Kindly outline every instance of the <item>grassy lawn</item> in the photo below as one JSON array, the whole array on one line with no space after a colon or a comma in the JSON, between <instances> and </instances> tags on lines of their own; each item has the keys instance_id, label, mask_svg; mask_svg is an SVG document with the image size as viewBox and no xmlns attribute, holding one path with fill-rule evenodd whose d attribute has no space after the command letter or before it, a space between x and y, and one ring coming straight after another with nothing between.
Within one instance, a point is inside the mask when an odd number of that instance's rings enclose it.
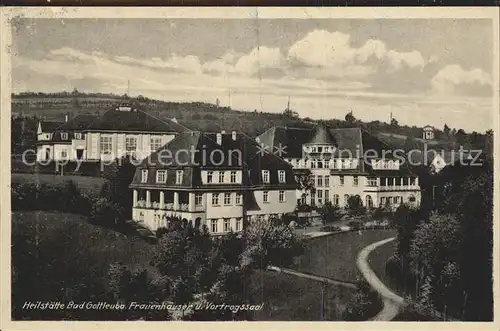
<instances>
[{"instance_id":1,"label":"grassy lawn","mask_svg":"<svg viewBox=\"0 0 500 331\"><path fill-rule=\"evenodd\" d=\"M375 242L395 236L396 234L395 230L363 230L361 235L356 232L348 232L312 239L308 241L305 254L297 258L294 269L322 276L351 282L355 281L358 275L359 275L356 264L357 255L363 248ZM370 253L371 264L375 269L375 265L383 267L386 260L393 254L382 250L382 247Z\"/></svg>"},{"instance_id":2,"label":"grassy lawn","mask_svg":"<svg viewBox=\"0 0 500 331\"><path fill-rule=\"evenodd\" d=\"M100 177L80 176L76 175L60 176L62 175L44 174L14 173L11 173L11 179L12 183L26 183L28 182L44 184L59 184L64 182L68 180L72 180L80 189L85 190L93 190L99 192L102 185L105 181L105 179Z\"/></svg>"},{"instance_id":3,"label":"grassy lawn","mask_svg":"<svg viewBox=\"0 0 500 331\"><path fill-rule=\"evenodd\" d=\"M318 321L322 320L338 321L342 321L342 314L346 308L347 303L354 292L352 289L330 285L324 287L324 303L323 314L321 306L322 289L323 285L319 282L312 280L301 278L291 275L266 271L258 271L254 276L252 282L252 304L259 304L264 303L263 310L255 312L255 319L261 321Z\"/></svg>"}]
</instances>

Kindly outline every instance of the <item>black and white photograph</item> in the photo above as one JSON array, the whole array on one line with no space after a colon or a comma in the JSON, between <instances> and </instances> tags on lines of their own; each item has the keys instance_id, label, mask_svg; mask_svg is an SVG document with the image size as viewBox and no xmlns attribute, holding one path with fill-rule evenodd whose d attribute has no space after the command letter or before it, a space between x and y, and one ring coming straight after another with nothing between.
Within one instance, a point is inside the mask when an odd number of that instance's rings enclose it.
<instances>
[{"instance_id":1,"label":"black and white photograph","mask_svg":"<svg viewBox=\"0 0 500 331\"><path fill-rule=\"evenodd\" d=\"M436 322L435 327L458 322L485 322L482 327L495 329L496 256L498 209L493 203L498 187L494 178L499 124L498 79L498 8L447 8L407 11L378 8L350 11L344 8L201 8L191 11L169 8L126 8L115 13L111 8L2 9L2 200L2 284L2 329L8 330L23 322L126 322L251 322L245 327L258 328L257 322ZM338 329L355 328L358 323L347 323Z\"/></svg>"}]
</instances>

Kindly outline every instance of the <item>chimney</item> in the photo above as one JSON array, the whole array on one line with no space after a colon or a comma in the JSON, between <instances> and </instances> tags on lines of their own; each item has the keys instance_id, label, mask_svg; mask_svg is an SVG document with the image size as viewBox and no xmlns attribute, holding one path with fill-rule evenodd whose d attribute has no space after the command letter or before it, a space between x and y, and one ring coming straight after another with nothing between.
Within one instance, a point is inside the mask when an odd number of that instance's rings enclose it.
<instances>
[{"instance_id":1,"label":"chimney","mask_svg":"<svg viewBox=\"0 0 500 331\"><path fill-rule=\"evenodd\" d=\"M260 144L260 138L258 137L254 140L256 140L256 142Z\"/></svg>"},{"instance_id":2,"label":"chimney","mask_svg":"<svg viewBox=\"0 0 500 331\"><path fill-rule=\"evenodd\" d=\"M223 130L222 129L221 134L226 134L226 132L227 131Z\"/></svg>"},{"instance_id":3,"label":"chimney","mask_svg":"<svg viewBox=\"0 0 500 331\"><path fill-rule=\"evenodd\" d=\"M65 115L65 122L68 122L68 118L69 116L67 112Z\"/></svg>"},{"instance_id":4,"label":"chimney","mask_svg":"<svg viewBox=\"0 0 500 331\"><path fill-rule=\"evenodd\" d=\"M174 116L171 120L176 123L178 123L177 119L176 119Z\"/></svg>"},{"instance_id":5,"label":"chimney","mask_svg":"<svg viewBox=\"0 0 500 331\"><path fill-rule=\"evenodd\" d=\"M236 131L232 131L231 136L232 134L232 140L235 141L236 141L236 135L237 137Z\"/></svg>"},{"instance_id":6,"label":"chimney","mask_svg":"<svg viewBox=\"0 0 500 331\"><path fill-rule=\"evenodd\" d=\"M222 135L221 133L217 133L216 138L217 144L220 145L222 144Z\"/></svg>"}]
</instances>

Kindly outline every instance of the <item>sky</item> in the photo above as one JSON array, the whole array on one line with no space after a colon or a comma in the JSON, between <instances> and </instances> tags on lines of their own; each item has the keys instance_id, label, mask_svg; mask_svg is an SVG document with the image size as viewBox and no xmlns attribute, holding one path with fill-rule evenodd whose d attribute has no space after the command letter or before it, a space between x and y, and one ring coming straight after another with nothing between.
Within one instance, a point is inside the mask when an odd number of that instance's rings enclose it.
<instances>
[{"instance_id":1,"label":"sky","mask_svg":"<svg viewBox=\"0 0 500 331\"><path fill-rule=\"evenodd\" d=\"M15 93L26 91L51 92L69 91L126 93L129 79L131 96L141 95L167 101L197 101L215 103L218 98L221 105L248 111L282 112L290 99L290 108L304 117L319 119L343 118L351 109L355 117L366 121L377 120L388 122L391 114L402 124L422 126L429 124L442 129L445 123L454 128L482 132L493 127L493 56L494 52L492 20L487 19L185 19L69 19L21 18L13 22L12 41L12 88Z\"/></svg>"}]
</instances>

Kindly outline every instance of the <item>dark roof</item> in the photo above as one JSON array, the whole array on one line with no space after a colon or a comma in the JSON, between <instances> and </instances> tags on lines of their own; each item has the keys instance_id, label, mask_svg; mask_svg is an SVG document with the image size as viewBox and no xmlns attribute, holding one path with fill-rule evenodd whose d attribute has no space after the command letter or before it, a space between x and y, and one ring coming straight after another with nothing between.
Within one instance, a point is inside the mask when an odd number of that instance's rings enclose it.
<instances>
[{"instance_id":1,"label":"dark roof","mask_svg":"<svg viewBox=\"0 0 500 331\"><path fill-rule=\"evenodd\" d=\"M336 146L337 144L331 132L324 125L320 124L318 124L318 125L314 127L312 131L310 140L307 142L310 144L321 144L332 145Z\"/></svg>"},{"instance_id":2,"label":"dark roof","mask_svg":"<svg viewBox=\"0 0 500 331\"><path fill-rule=\"evenodd\" d=\"M86 129L88 131L99 131L103 130L110 131L123 131L146 132L170 132L177 133L187 131L188 129L181 125L169 119L155 117L148 113L142 110L136 109L129 111L121 111L116 109L112 109L104 113L89 125Z\"/></svg>"},{"instance_id":3,"label":"dark roof","mask_svg":"<svg viewBox=\"0 0 500 331\"><path fill-rule=\"evenodd\" d=\"M408 153L408 158L411 166L428 166L432 164L436 156L439 155L441 156L446 164L447 165L453 164L457 162L464 161L474 156L469 153L456 151L440 150L428 149L430 150L415 150Z\"/></svg>"},{"instance_id":4,"label":"dark roof","mask_svg":"<svg viewBox=\"0 0 500 331\"><path fill-rule=\"evenodd\" d=\"M55 129L52 136L52 141L57 142L71 142L71 140L75 138L75 132L81 132L85 130L91 122L97 119L97 116L88 114L82 114L74 117L65 122ZM67 139L63 139L62 134L67 134Z\"/></svg>"},{"instance_id":5,"label":"dark roof","mask_svg":"<svg viewBox=\"0 0 500 331\"><path fill-rule=\"evenodd\" d=\"M42 132L52 132L58 127L63 124L64 124L64 122L54 121L48 121L42 120L44 121L40 121Z\"/></svg>"},{"instance_id":6,"label":"dark roof","mask_svg":"<svg viewBox=\"0 0 500 331\"><path fill-rule=\"evenodd\" d=\"M242 170L242 184L204 184L203 188L219 189L231 187L235 189L243 187L284 187L297 188L292 168L287 162L275 155L261 149L255 140L248 138L238 133L233 141L231 133L221 135L222 141L221 145L217 144L217 134L194 131L181 133L168 143L145 159L137 168L132 184L134 186L166 187L171 186L182 188L194 188L201 187L201 170ZM167 170L167 183L157 185L155 172L158 168ZM179 185L175 184L175 172L180 169L184 171L183 183ZM261 170L270 170L270 183L262 183ZM278 170L285 170L286 178L286 183L278 183ZM141 172L144 168L149 170L147 183L141 183Z\"/></svg>"},{"instance_id":7,"label":"dark roof","mask_svg":"<svg viewBox=\"0 0 500 331\"><path fill-rule=\"evenodd\" d=\"M285 153L281 157L288 158L303 158L303 152L302 145L306 144L313 140L317 132L315 129L292 128L284 127L272 127L258 137L259 141L266 146L268 146L269 150L278 147L281 143L281 146L286 146ZM330 136L335 143L337 149L334 155L336 157L349 154L354 155L362 148L361 129L357 128L339 128L337 129L328 129L329 133L321 133L320 136Z\"/></svg>"}]
</instances>

